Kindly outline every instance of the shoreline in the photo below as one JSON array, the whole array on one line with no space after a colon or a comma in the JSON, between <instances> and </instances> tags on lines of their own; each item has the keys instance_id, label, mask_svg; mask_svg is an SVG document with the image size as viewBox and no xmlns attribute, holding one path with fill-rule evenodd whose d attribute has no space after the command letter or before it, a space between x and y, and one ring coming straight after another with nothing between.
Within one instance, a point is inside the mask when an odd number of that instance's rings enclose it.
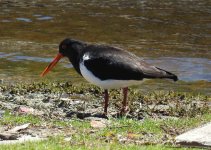
<instances>
[{"instance_id":1,"label":"shoreline","mask_svg":"<svg viewBox=\"0 0 211 150\"><path fill-rule=\"evenodd\" d=\"M82 103L86 103L88 109L87 113L91 115L89 112L95 112L102 113L103 94L103 90L93 85L86 83L58 82L35 82L26 84L23 83L7 85L1 84L0 87L0 95L1 101L6 102L9 100L9 103L14 104L28 106L36 109L42 108L49 109L52 107L56 107L53 109L63 109L67 112L64 116L60 116L64 118L68 111L73 113L81 110L79 109L77 110L73 108L80 105L85 105ZM137 119L138 116L151 117L150 115L144 116L144 114L154 113L153 117L157 116L158 118L163 116L178 117L185 116L189 113L190 117L192 113L196 113L197 108L201 114L202 109L204 111L208 109L206 103L211 100L209 96L203 94L188 92L179 92L172 90L159 90L144 92L137 88L129 88L129 106L131 110L127 117ZM110 103L109 112L112 112L114 116L118 114L118 109L121 108L121 96L120 90L110 90ZM169 112L176 108L177 106L177 112ZM85 107L82 113L86 113ZM188 108L190 109L184 112L183 111ZM182 111L184 114L181 114Z\"/></svg>"}]
</instances>

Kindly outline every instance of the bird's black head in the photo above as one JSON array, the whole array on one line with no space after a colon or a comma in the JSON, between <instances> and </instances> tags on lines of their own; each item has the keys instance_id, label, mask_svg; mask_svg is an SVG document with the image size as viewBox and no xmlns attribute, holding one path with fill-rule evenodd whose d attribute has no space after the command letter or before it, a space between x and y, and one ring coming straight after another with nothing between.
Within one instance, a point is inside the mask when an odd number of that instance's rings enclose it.
<instances>
[{"instance_id":1,"label":"bird's black head","mask_svg":"<svg viewBox=\"0 0 211 150\"><path fill-rule=\"evenodd\" d=\"M77 40L69 39L67 38L62 41L59 46L59 52L53 60L45 69L42 73L41 76L43 76L49 72L59 61L60 59L64 57L68 57L68 58L75 68L78 73L81 74L80 72L79 65L80 56L84 48L87 44L83 42Z\"/></svg>"},{"instance_id":2,"label":"bird's black head","mask_svg":"<svg viewBox=\"0 0 211 150\"><path fill-rule=\"evenodd\" d=\"M59 54L60 52L63 56L70 57L73 55L78 55L82 50L85 46L86 44L84 42L77 40L67 38L65 39L60 43L59 48Z\"/></svg>"}]
</instances>

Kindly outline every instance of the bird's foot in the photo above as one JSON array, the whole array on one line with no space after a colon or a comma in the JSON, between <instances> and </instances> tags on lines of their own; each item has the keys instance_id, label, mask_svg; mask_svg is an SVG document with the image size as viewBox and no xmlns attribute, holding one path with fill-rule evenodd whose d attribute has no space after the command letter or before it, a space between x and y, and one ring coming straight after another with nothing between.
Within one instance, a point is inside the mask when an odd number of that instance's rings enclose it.
<instances>
[{"instance_id":1,"label":"bird's foot","mask_svg":"<svg viewBox=\"0 0 211 150\"><path fill-rule=\"evenodd\" d=\"M122 108L120 112L120 116L126 116L129 112L129 108L130 107L126 106Z\"/></svg>"}]
</instances>

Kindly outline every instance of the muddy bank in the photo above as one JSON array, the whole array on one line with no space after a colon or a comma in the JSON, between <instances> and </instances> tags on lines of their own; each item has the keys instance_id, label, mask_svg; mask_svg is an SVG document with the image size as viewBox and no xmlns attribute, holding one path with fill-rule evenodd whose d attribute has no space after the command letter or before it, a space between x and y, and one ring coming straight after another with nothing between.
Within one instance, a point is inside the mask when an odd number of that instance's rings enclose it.
<instances>
[{"instance_id":1,"label":"muddy bank","mask_svg":"<svg viewBox=\"0 0 211 150\"><path fill-rule=\"evenodd\" d=\"M98 117L102 115L103 109L103 90L99 88L89 84L72 84L71 82L55 83L50 83L41 82L37 83L26 84L4 85L0 85L0 104L1 110L7 110L16 111L19 107L24 107L33 109L33 114L39 116L62 119L68 118L69 119L76 117L77 118L83 119L87 117ZM209 109L209 102L210 98L206 96L200 95L194 95L190 93L185 93L170 91L156 91L149 93L144 94L137 89L132 89L132 87L129 91L129 110L126 117L140 120L146 118L162 118L193 117L206 113ZM108 111L108 117L117 117L121 107L122 92L121 94L119 90L110 90L110 101Z\"/></svg>"}]
</instances>

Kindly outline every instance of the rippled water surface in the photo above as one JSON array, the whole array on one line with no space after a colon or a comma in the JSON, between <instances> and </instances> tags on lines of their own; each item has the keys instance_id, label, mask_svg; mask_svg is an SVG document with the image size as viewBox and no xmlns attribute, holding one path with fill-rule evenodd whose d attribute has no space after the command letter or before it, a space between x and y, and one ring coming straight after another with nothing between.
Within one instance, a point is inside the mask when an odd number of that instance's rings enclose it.
<instances>
[{"instance_id":1,"label":"rippled water surface","mask_svg":"<svg viewBox=\"0 0 211 150\"><path fill-rule=\"evenodd\" d=\"M8 0L0 1L0 78L6 82L27 81L33 81L42 80L39 75L45 67L51 60L57 52L59 42L66 37L74 38L93 43L111 44L128 50L143 58L147 61L158 66L173 72L178 75L181 81L175 84L170 82L162 82L150 84L150 87L169 87L191 91L197 91L211 94L211 5L211 1L207 0L184 0L180 1L166 0L156 0L152 1L144 0L112 0L108 1L86 0L38 0L30 1L22 0L16 1ZM82 79L76 74L67 60L63 60L45 79L58 80L66 80L77 81Z\"/></svg>"}]
</instances>

